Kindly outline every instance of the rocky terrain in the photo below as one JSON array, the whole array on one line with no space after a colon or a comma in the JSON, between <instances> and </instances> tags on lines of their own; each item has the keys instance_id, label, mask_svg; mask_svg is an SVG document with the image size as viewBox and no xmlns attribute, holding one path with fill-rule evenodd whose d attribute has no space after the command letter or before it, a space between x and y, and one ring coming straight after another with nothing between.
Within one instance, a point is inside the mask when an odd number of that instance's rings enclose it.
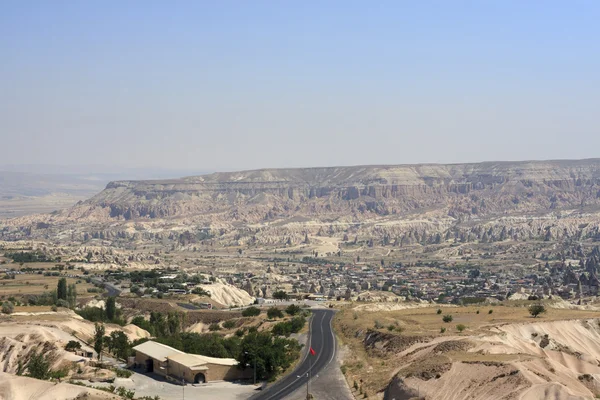
<instances>
[{"instance_id":1,"label":"rocky terrain","mask_svg":"<svg viewBox=\"0 0 600 400\"><path fill-rule=\"evenodd\" d=\"M573 238L577 240L600 237L600 159L581 160L508 162L490 162L474 164L373 166L291 169L274 169L221 173L168 180L144 181L118 181L109 183L103 191L67 210L12 219L0 222L0 240L47 238L85 242L95 238L115 242L121 239L161 242L168 241L184 246L210 239L228 245L270 244L292 246L304 243L308 235L330 237L351 241L366 237L391 246L438 243L451 239L459 242Z\"/></svg>"},{"instance_id":2,"label":"rocky terrain","mask_svg":"<svg viewBox=\"0 0 600 400\"><path fill-rule=\"evenodd\" d=\"M456 308L444 310L469 325L464 332L458 332L451 324L445 325L442 333L435 331L435 317L425 309L413 310L407 308L404 312L361 312L359 307L351 308L355 318L345 318L343 312L336 323L341 340L347 347L343 369L356 397L392 399L516 399L529 400L545 398L560 399L582 399L595 398L600 394L596 378L600 372L598 341L600 337L600 326L598 318L589 318L595 312L572 308L569 314L553 308L543 322L525 316L521 307L504 306L494 308L493 314L476 313L474 309ZM378 328L364 324L374 314L383 326ZM570 315L571 320L562 320ZM588 318L576 319L580 315Z\"/></svg>"}]
</instances>

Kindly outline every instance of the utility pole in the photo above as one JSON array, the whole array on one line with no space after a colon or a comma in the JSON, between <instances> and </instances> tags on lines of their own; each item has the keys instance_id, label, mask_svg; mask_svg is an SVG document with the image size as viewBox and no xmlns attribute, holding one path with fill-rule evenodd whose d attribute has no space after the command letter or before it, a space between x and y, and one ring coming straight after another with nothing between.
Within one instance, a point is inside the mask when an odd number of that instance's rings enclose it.
<instances>
[{"instance_id":1,"label":"utility pole","mask_svg":"<svg viewBox=\"0 0 600 400\"><path fill-rule=\"evenodd\" d=\"M254 375L253 382L254 380L254 385L256 385L256 373L257 375L256 366L256 356L252 357L254 358L254 366L253 371Z\"/></svg>"},{"instance_id":2,"label":"utility pole","mask_svg":"<svg viewBox=\"0 0 600 400\"><path fill-rule=\"evenodd\" d=\"M306 399L309 400L309 395L310 397L309 390L309 372L307 372L307 390Z\"/></svg>"}]
</instances>

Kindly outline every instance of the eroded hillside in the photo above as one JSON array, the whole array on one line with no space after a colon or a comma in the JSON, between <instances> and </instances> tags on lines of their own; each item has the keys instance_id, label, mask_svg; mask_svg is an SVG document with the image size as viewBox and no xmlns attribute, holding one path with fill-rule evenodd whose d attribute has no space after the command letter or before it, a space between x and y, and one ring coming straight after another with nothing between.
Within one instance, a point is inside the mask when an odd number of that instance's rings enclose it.
<instances>
[{"instance_id":1,"label":"eroded hillside","mask_svg":"<svg viewBox=\"0 0 600 400\"><path fill-rule=\"evenodd\" d=\"M551 309L542 321L527 316L526 308L509 306L443 308L443 314L437 314L436 307L409 309L393 312L363 312L349 309L342 311L336 320L336 329L346 349L343 370L357 397L396 399L424 398L429 399L514 399L531 400L544 398L563 399L588 399L599 395L596 378L600 372L600 325L597 312ZM445 324L442 319L443 315L453 315L453 321Z\"/></svg>"}]
</instances>

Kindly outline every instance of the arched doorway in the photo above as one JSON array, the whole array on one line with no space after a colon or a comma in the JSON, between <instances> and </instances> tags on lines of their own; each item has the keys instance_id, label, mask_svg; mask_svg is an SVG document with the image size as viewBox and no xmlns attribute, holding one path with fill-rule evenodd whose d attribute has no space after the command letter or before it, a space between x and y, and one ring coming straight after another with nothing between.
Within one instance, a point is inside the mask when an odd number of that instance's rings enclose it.
<instances>
[{"instance_id":1,"label":"arched doorway","mask_svg":"<svg viewBox=\"0 0 600 400\"><path fill-rule=\"evenodd\" d=\"M196 383L205 383L206 381L205 375L202 373L197 373L194 379L195 384Z\"/></svg>"}]
</instances>

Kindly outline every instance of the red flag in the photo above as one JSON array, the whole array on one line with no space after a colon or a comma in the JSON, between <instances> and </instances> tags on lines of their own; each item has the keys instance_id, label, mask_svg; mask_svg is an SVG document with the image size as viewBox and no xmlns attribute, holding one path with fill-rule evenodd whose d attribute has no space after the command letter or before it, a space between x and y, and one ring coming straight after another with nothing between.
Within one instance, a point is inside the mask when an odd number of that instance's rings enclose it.
<instances>
[{"instance_id":1,"label":"red flag","mask_svg":"<svg viewBox=\"0 0 600 400\"><path fill-rule=\"evenodd\" d=\"M310 353L310 354L314 356L315 354L316 356L316 352L311 346L309 351Z\"/></svg>"}]
</instances>

